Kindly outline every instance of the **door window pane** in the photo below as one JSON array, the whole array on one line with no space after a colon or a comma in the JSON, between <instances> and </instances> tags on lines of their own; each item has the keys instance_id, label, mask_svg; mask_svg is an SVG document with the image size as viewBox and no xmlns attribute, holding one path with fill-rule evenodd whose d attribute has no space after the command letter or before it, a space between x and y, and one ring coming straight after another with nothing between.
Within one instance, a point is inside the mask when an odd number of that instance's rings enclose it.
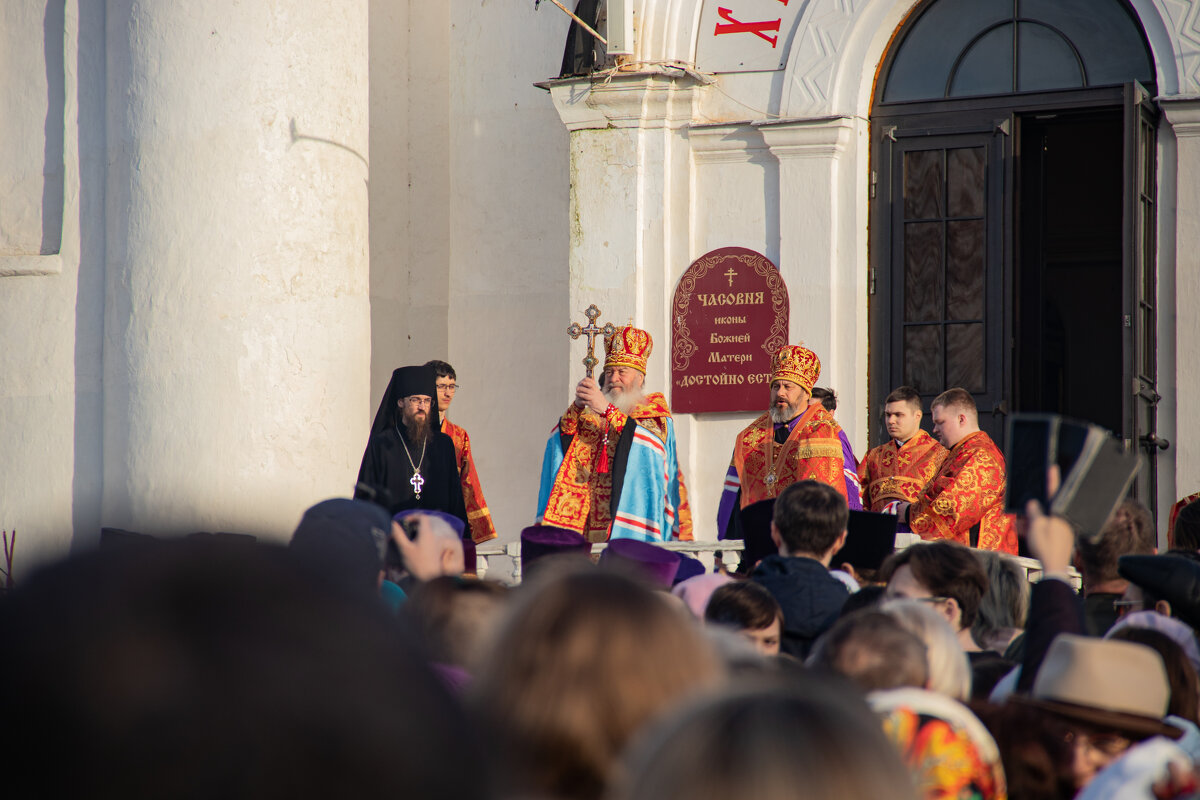
<instances>
[{"instance_id":1,"label":"door window pane","mask_svg":"<svg viewBox=\"0 0 1200 800\"><path fill-rule=\"evenodd\" d=\"M1013 26L1011 23L994 28L969 47L951 78L948 95L952 97L993 94L1006 94L1013 92Z\"/></svg>"},{"instance_id":2,"label":"door window pane","mask_svg":"<svg viewBox=\"0 0 1200 800\"><path fill-rule=\"evenodd\" d=\"M906 152L904 156L904 219L923 219L942 217L943 167L943 150L919 150Z\"/></svg>"},{"instance_id":3,"label":"door window pane","mask_svg":"<svg viewBox=\"0 0 1200 800\"><path fill-rule=\"evenodd\" d=\"M1112 0L1020 0L1020 15L1025 18L1034 19L1064 33L1080 53L1086 66L1088 85L1095 86L1117 85L1132 80L1144 83L1154 82L1154 69L1138 25L1123 3Z\"/></svg>"},{"instance_id":4,"label":"door window pane","mask_svg":"<svg viewBox=\"0 0 1200 800\"><path fill-rule=\"evenodd\" d=\"M1125 2L1118 0L937 0L926 3L903 33L883 87L882 100L886 103L964 96L1095 86L1113 86L1134 80L1149 86L1156 80L1153 61L1140 26Z\"/></svg>"},{"instance_id":5,"label":"door window pane","mask_svg":"<svg viewBox=\"0 0 1200 800\"><path fill-rule=\"evenodd\" d=\"M1081 71L1081 66L1070 44L1060 35L1044 25L1021 23L1018 29L1020 58L1018 68L1018 80L1017 91L1033 91L1082 87L1086 85L1085 77Z\"/></svg>"},{"instance_id":6,"label":"door window pane","mask_svg":"<svg viewBox=\"0 0 1200 800\"><path fill-rule=\"evenodd\" d=\"M943 391L943 365L942 330L940 325L928 325L924 326L906 326L904 330L904 383L915 388L919 392L925 394L936 394Z\"/></svg>"},{"instance_id":7,"label":"door window pane","mask_svg":"<svg viewBox=\"0 0 1200 800\"><path fill-rule=\"evenodd\" d=\"M979 216L983 214L985 202L985 149L981 147L951 149L947 151L948 195L948 212L950 217Z\"/></svg>"},{"instance_id":8,"label":"door window pane","mask_svg":"<svg viewBox=\"0 0 1200 800\"><path fill-rule=\"evenodd\" d=\"M904 252L905 322L936 321L942 319L943 225L939 222L905 224Z\"/></svg>"},{"instance_id":9,"label":"door window pane","mask_svg":"<svg viewBox=\"0 0 1200 800\"><path fill-rule=\"evenodd\" d=\"M947 366L946 383L947 388L959 386L973 393L986 392L985 377L985 335L983 322L970 324L951 324L946 326L946 362Z\"/></svg>"},{"instance_id":10,"label":"door window pane","mask_svg":"<svg viewBox=\"0 0 1200 800\"><path fill-rule=\"evenodd\" d=\"M981 320L984 315L985 231L985 222L981 220L951 221L947 223L948 252L946 266L946 320Z\"/></svg>"},{"instance_id":11,"label":"door window pane","mask_svg":"<svg viewBox=\"0 0 1200 800\"><path fill-rule=\"evenodd\" d=\"M933 98L944 96L947 77L962 47L984 28L1012 17L1012 0L940 0L927 8L915 21L903 40L890 70L884 97L885 102Z\"/></svg>"}]
</instances>

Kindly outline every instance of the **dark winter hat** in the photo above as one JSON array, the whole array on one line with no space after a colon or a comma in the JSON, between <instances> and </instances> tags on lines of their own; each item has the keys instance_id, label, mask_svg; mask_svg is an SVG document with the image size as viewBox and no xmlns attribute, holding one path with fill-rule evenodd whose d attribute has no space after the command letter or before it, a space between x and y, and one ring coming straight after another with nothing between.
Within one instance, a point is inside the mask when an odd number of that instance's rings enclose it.
<instances>
[{"instance_id":1,"label":"dark winter hat","mask_svg":"<svg viewBox=\"0 0 1200 800\"><path fill-rule=\"evenodd\" d=\"M680 560L679 566L673 580L673 585L677 585L683 581L696 576L705 574L706 570L704 564L699 560L693 557L682 554L680 554Z\"/></svg>"},{"instance_id":2,"label":"dark winter hat","mask_svg":"<svg viewBox=\"0 0 1200 800\"><path fill-rule=\"evenodd\" d=\"M1148 592L1170 603L1173 615L1195 629L1200 630L1200 562L1181 556L1169 555L1128 555L1119 557L1118 574Z\"/></svg>"},{"instance_id":3,"label":"dark winter hat","mask_svg":"<svg viewBox=\"0 0 1200 800\"><path fill-rule=\"evenodd\" d=\"M637 540L620 538L611 540L601 554L599 561L600 566L625 571L644 578L658 588L669 589L680 564L681 555L650 543Z\"/></svg>"},{"instance_id":4,"label":"dark winter hat","mask_svg":"<svg viewBox=\"0 0 1200 800\"><path fill-rule=\"evenodd\" d=\"M352 591L375 591L391 530L391 520L386 510L372 503L360 500L334 498L314 505L305 512L289 543L289 550L301 565Z\"/></svg>"},{"instance_id":5,"label":"dark winter hat","mask_svg":"<svg viewBox=\"0 0 1200 800\"><path fill-rule=\"evenodd\" d=\"M527 570L533 562L544 557L573 554L585 557L591 554L591 545L583 535L569 529L548 525L536 524L522 529L520 536L522 569Z\"/></svg>"}]
</instances>

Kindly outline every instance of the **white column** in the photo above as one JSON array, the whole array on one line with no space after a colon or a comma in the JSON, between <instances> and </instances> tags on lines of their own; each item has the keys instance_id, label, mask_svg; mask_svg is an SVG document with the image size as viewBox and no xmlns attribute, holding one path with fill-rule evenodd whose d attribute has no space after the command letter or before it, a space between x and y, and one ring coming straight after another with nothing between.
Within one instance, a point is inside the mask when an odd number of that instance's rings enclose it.
<instances>
[{"instance_id":1,"label":"white column","mask_svg":"<svg viewBox=\"0 0 1200 800\"><path fill-rule=\"evenodd\" d=\"M669 69L663 72L617 74L607 81L575 80L554 81L549 84L558 114L571 133L569 305L561 318L564 327L570 319L582 319L582 310L593 302L605 312L601 322L625 323L631 320L651 333L655 348L648 365L647 388L670 396L670 307L677 281L698 253L693 250L698 225L701 229L712 214L728 213L741 198L707 198L697 208L689 140L697 85L691 76ZM675 415L676 437L689 490L696 538L715 538L715 511L725 465L720 463L731 441L709 442L711 429L693 415ZM564 335L561 352L570 360L572 383L582 375L582 344L569 345Z\"/></svg>"},{"instance_id":2,"label":"white column","mask_svg":"<svg viewBox=\"0 0 1200 800\"><path fill-rule=\"evenodd\" d=\"M651 331L657 349L667 344L667 308L676 279L688 265L686 228L688 220L687 192L672 182L682 168L686 170L686 144L680 132L691 122L691 78L654 73L615 75L610 81L568 80L551 82L551 94L561 118L571 133L570 301L573 314L595 302L613 323L634 323ZM666 377L665 362L654 359L649 366Z\"/></svg>"},{"instance_id":3,"label":"white column","mask_svg":"<svg viewBox=\"0 0 1200 800\"><path fill-rule=\"evenodd\" d=\"M836 117L811 120L786 120L756 125L779 164L779 206L780 270L789 288L791 304L790 342L802 341L822 359L822 374L817 384L837 390L839 398L837 417L860 456L865 452L867 389L867 285L865 199L860 187L867 182L857 174L857 153L866 140L864 124L852 118Z\"/></svg>"},{"instance_id":4,"label":"white column","mask_svg":"<svg viewBox=\"0 0 1200 800\"><path fill-rule=\"evenodd\" d=\"M232 0L162 3L109 0L107 6L108 102L107 261L104 360L104 524L146 531L232 530L286 536L308 504L352 490L369 423L370 312L368 302L368 52L366 0L339 2L335 8L302 0L245 3Z\"/></svg>"},{"instance_id":5,"label":"white column","mask_svg":"<svg viewBox=\"0 0 1200 800\"><path fill-rule=\"evenodd\" d=\"M1172 448L1163 455L1175 458L1175 497L1188 495L1200 488L1200 450L1195 446L1200 439L1200 372L1194 368L1193 356L1200 350L1200 265L1196 258L1200 250L1200 98L1183 98L1164 101L1162 107L1175 136L1174 214L1168 205L1159 214L1173 217L1175 229L1174 260L1161 253L1159 271L1173 270L1175 285L1174 306L1160 305L1160 317L1173 313L1175 326L1174 344L1176 419L1177 424ZM1171 507L1160 500L1160 515ZM1160 196L1160 203L1169 203L1169 198ZM1171 166L1164 162L1162 171L1166 172Z\"/></svg>"}]
</instances>

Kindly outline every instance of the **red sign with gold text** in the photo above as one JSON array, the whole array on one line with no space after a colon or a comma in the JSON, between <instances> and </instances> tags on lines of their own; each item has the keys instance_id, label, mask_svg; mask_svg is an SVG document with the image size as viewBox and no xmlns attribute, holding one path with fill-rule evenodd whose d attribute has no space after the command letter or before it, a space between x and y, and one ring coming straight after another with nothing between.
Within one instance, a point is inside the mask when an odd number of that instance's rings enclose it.
<instances>
[{"instance_id":1,"label":"red sign with gold text","mask_svg":"<svg viewBox=\"0 0 1200 800\"><path fill-rule=\"evenodd\" d=\"M762 411L767 406L771 356L787 343L789 304L787 289L775 265L760 253L741 247L728 247L714 250L693 262L678 282L672 307L672 350L671 409L677 413Z\"/></svg>"}]
</instances>

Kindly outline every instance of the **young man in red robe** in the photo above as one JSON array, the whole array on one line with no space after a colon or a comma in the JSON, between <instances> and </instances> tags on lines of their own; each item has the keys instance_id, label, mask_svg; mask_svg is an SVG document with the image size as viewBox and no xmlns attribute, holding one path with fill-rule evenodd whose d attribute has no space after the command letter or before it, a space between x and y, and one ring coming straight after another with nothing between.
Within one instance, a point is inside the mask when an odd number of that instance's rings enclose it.
<instances>
[{"instance_id":1,"label":"young man in red robe","mask_svg":"<svg viewBox=\"0 0 1200 800\"><path fill-rule=\"evenodd\" d=\"M438 409L441 417L441 431L452 438L455 450L457 470L460 478L470 531L472 540L477 544L496 538L497 534L480 483L471 449L470 439L465 429L449 421L446 414L458 390L455 369L445 361L431 360L424 365L435 370Z\"/></svg>"},{"instance_id":2,"label":"young man in red robe","mask_svg":"<svg viewBox=\"0 0 1200 800\"><path fill-rule=\"evenodd\" d=\"M935 398L931 405L935 434L949 452L937 474L922 488L914 502L900 504L897 510L901 520L925 540L949 540L974 547L1016 554L1018 547L1014 516L1003 512L1005 488L1005 463L1003 455L988 435L979 429L977 408L972 395L963 388L952 388Z\"/></svg>"},{"instance_id":3,"label":"young man in red robe","mask_svg":"<svg viewBox=\"0 0 1200 800\"><path fill-rule=\"evenodd\" d=\"M922 412L920 395L913 387L901 386L891 392L885 400L884 419L889 437L887 442L868 451L859 465L859 476L863 491L862 500L864 509L874 512L884 512L890 504L915 501L920 491L938 472L947 455L947 450L920 427Z\"/></svg>"}]
</instances>

